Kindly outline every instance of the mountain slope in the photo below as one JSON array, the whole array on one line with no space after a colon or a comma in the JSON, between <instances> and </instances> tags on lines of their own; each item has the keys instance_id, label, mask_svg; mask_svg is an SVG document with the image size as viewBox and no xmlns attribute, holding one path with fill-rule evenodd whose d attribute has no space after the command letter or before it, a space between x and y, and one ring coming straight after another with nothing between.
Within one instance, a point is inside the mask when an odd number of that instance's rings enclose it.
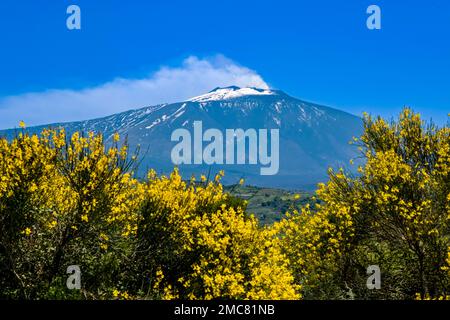
<instances>
[{"instance_id":1,"label":"mountain slope","mask_svg":"<svg viewBox=\"0 0 450 320\"><path fill-rule=\"evenodd\" d=\"M223 132L227 129L279 129L280 141L280 164L278 174L271 176L260 176L259 166L251 165L180 165L181 172L187 177L193 174L213 172L224 169L226 173L224 183L235 183L243 176L249 184L272 187L312 189L317 182L326 180L326 171L329 166L347 165L349 160L357 154L355 148L347 143L355 136L359 136L362 131L362 123L360 118L335 109L306 102L289 96L281 91L250 88L227 87L229 88L217 88L206 94L180 103L164 104L125 112L98 119L29 128L29 132L39 132L44 127L64 127L68 132L81 131L92 131L102 133L108 139L117 131L122 137L127 136L131 151L139 144L143 161L141 165L141 175L149 168L154 168L159 172L167 173L174 168L171 159L171 150L178 143L170 141L172 132L180 127L192 131L194 121L202 121L203 132L209 128L216 128ZM13 137L14 130L0 131L0 136Z\"/></svg>"}]
</instances>

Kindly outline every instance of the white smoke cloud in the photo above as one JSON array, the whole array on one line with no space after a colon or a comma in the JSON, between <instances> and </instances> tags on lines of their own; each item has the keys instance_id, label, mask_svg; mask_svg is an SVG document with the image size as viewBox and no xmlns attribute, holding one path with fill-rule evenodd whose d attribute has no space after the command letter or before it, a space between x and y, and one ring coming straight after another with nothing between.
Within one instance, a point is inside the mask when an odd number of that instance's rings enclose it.
<instances>
[{"instance_id":1,"label":"white smoke cloud","mask_svg":"<svg viewBox=\"0 0 450 320\"><path fill-rule=\"evenodd\" d=\"M158 71L143 79L129 79L119 78L107 83L94 87L81 90L50 90L0 98L0 125L1 129L16 127L22 119L28 126L52 123L90 119L132 109L163 103L182 101L194 96L203 94L217 87L230 86L268 88L267 83L254 71L239 65L223 56L219 55L212 58L202 59L192 56L184 60L180 67L161 67Z\"/></svg>"}]
</instances>

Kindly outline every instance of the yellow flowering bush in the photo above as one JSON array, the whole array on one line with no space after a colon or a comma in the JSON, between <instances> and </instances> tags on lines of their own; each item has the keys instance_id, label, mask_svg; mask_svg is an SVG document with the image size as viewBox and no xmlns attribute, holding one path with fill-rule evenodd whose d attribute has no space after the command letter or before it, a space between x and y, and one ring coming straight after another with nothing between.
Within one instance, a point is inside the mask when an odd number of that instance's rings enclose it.
<instances>
[{"instance_id":1,"label":"yellow flowering bush","mask_svg":"<svg viewBox=\"0 0 450 320\"><path fill-rule=\"evenodd\" d=\"M176 169L169 177L157 177L154 172L149 172L149 180L145 189L145 201L137 231L137 252L133 259L136 263L137 269L133 274L148 275L148 279L158 279L142 285L147 291L152 289L157 298L210 299L218 298L241 299L294 299L299 297L285 258L281 253L276 235L261 227L253 216L246 215L241 206L235 206L229 195L223 192L219 174L214 181L202 181L197 183L194 179L188 182L182 180Z\"/></svg>"},{"instance_id":2,"label":"yellow flowering bush","mask_svg":"<svg viewBox=\"0 0 450 320\"><path fill-rule=\"evenodd\" d=\"M432 124L425 124L418 115L406 107L397 122L388 123L380 118L374 119L366 114L364 118L365 133L357 140L365 162L359 169L359 175L355 176L341 169L337 172L331 170L329 183L320 185L317 194L322 202L314 211L307 207L293 213L275 226L283 239L284 253L289 257L291 267L298 283L304 284L304 296L315 298L371 298L414 299L417 293L423 296L447 296L450 290L449 275L446 270L450 237L450 127L439 128ZM367 267L371 265L379 265L382 272L382 285L380 290L368 290L366 286Z\"/></svg>"},{"instance_id":3,"label":"yellow flowering bush","mask_svg":"<svg viewBox=\"0 0 450 320\"><path fill-rule=\"evenodd\" d=\"M107 147L102 136L90 133L85 136L77 132L68 137L63 130L45 130L39 135L28 135L23 124L22 130L13 141L0 140L0 298L46 298L167 299L176 298L199 299L225 298L236 299L295 299L300 297L275 232L260 226L255 218L245 213L245 203L224 193L220 183L221 173L212 181L183 181L177 169L167 178L150 171L146 180L138 181L134 176L136 155L130 157L127 145L118 146L120 139L117 133ZM82 272L82 291L68 290L65 281L67 277L66 268L71 265L79 265Z\"/></svg>"},{"instance_id":4,"label":"yellow flowering bush","mask_svg":"<svg viewBox=\"0 0 450 320\"><path fill-rule=\"evenodd\" d=\"M107 277L102 276L102 272L112 272L119 262L110 251L122 249L124 245L122 234L136 227L139 184L129 174L132 163L127 158L123 147L119 148L117 144L105 149L102 137L90 134L86 138L75 132L69 140L63 130L44 130L40 136L21 133L10 142L4 139L0 139L0 267L2 272L0 276L1 296L30 298L37 297L64 297L65 281L65 268L73 264L78 264L82 267L87 290L108 285Z\"/></svg>"}]
</instances>

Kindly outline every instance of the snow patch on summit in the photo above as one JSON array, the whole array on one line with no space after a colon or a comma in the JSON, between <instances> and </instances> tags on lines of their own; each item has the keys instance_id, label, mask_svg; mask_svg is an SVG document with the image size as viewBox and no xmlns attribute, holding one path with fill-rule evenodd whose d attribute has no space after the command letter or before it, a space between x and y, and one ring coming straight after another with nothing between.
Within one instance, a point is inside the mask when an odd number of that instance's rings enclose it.
<instances>
[{"instance_id":1,"label":"snow patch on summit","mask_svg":"<svg viewBox=\"0 0 450 320\"><path fill-rule=\"evenodd\" d=\"M269 89L248 88L230 87L225 88L218 88L206 94L191 98L187 101L195 102L199 102L218 101L232 99L246 96L265 95L276 95L277 93Z\"/></svg>"}]
</instances>

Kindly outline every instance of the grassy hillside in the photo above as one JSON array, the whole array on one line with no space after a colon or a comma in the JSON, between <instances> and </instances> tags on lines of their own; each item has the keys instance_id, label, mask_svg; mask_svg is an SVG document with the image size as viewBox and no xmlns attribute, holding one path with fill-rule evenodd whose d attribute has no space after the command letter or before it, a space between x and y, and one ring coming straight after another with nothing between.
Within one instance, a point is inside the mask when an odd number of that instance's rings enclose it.
<instances>
[{"instance_id":1,"label":"grassy hillside","mask_svg":"<svg viewBox=\"0 0 450 320\"><path fill-rule=\"evenodd\" d=\"M226 186L225 190L234 196L248 201L247 211L254 214L262 224L272 224L272 223L280 220L291 207L298 207L307 203L313 204L316 201L312 198L314 194L313 192L298 191L290 191L281 189L263 188L254 186L238 185L234 185L230 186ZM296 195L300 196L300 198L296 199Z\"/></svg>"}]
</instances>

